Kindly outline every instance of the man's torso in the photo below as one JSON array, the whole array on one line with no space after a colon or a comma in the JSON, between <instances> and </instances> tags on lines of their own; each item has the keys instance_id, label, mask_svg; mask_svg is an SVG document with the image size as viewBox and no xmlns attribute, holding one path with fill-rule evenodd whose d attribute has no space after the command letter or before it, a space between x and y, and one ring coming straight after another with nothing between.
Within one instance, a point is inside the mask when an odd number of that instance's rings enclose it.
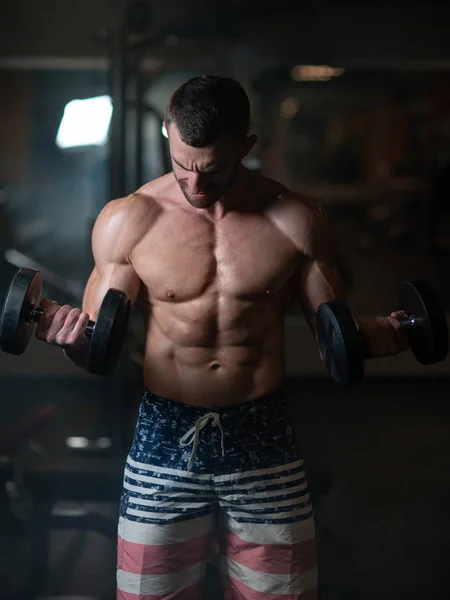
<instances>
[{"instance_id":1,"label":"man's torso","mask_svg":"<svg viewBox=\"0 0 450 600\"><path fill-rule=\"evenodd\" d=\"M292 295L290 283L301 257L298 247L279 226L281 185L272 182L262 195L257 190L246 211L230 211L217 221L206 218L204 212L172 199L174 183L168 175L141 190L144 199L147 193L158 206L157 217L152 217L151 222L131 254L130 260L143 285L140 301L148 322L144 363L144 376L146 387L156 394L191 404L211 407L237 403L260 396L281 387L284 376L284 313Z\"/></svg>"}]
</instances>

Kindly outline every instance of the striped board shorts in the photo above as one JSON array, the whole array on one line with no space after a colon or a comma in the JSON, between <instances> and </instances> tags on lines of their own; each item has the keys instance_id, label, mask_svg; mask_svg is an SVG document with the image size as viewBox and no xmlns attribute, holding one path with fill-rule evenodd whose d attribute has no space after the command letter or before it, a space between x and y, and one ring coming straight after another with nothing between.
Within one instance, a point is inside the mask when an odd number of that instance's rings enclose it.
<instances>
[{"instance_id":1,"label":"striped board shorts","mask_svg":"<svg viewBox=\"0 0 450 600\"><path fill-rule=\"evenodd\" d=\"M202 582L206 564L218 549L222 586L225 600L317 600L317 579L315 529L303 461L298 450L289 417L285 395L281 390L238 405L212 409L189 406L146 392L140 405L134 440L126 462L119 520L118 541L117 600L196 600L202 597Z\"/></svg>"}]
</instances>

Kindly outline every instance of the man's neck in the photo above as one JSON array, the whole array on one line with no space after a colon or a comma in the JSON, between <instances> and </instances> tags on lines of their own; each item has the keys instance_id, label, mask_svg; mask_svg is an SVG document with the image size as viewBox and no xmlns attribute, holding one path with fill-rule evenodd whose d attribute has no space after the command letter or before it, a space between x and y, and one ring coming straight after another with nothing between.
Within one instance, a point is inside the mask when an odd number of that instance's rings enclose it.
<instances>
[{"instance_id":1,"label":"man's neck","mask_svg":"<svg viewBox=\"0 0 450 600\"><path fill-rule=\"evenodd\" d=\"M206 214L213 220L222 220L229 212L245 208L249 197L249 181L251 174L246 168L241 165L238 168L236 175L236 179L231 188L212 206L210 208L204 209Z\"/></svg>"}]
</instances>

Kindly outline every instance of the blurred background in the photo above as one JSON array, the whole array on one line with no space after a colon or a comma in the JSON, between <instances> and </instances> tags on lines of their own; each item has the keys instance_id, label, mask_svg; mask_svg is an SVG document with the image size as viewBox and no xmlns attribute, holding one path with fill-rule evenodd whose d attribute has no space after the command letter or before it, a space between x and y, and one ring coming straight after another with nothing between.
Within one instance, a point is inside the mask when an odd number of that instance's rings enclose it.
<instances>
[{"instance_id":1,"label":"blurred background","mask_svg":"<svg viewBox=\"0 0 450 600\"><path fill-rule=\"evenodd\" d=\"M110 0L67 2L51 0L2 0L0 7L0 299L18 268L29 267L43 271L45 296L79 306L92 265L90 234L97 214L109 200L126 194L170 169L162 122L165 106L172 91L187 78L207 72L235 77L245 86L253 105L252 131L259 140L246 165L317 199L331 215L338 242L340 267L352 309L361 318L387 314L398 307L400 283L410 278L425 278L436 288L447 313L450 309L450 35L450 10L437 0L393 6L386 2L347 3L331 0L174 0L170 2ZM287 389L311 481L319 544L320 600L449 599L450 519L449 360L425 368L409 353L367 364L365 382L356 388L341 388L329 379L300 312L293 310L286 320ZM116 528L123 464L131 440L142 387L140 364L142 325L135 315L119 368L109 377L96 377L76 369L55 349L33 340L23 357L0 354L0 597L12 600L41 598L114 599ZM213 570L206 583L209 598L220 598ZM36 423L23 423L39 410Z\"/></svg>"}]
</instances>

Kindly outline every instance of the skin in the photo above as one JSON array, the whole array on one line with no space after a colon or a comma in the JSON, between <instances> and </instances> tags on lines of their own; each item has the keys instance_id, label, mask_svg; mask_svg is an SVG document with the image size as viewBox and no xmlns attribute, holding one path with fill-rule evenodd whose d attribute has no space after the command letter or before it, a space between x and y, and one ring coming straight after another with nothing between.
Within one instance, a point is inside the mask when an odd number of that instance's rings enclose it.
<instances>
[{"instance_id":1,"label":"skin","mask_svg":"<svg viewBox=\"0 0 450 600\"><path fill-rule=\"evenodd\" d=\"M103 209L95 224L92 241L95 266L87 284L82 310L45 302L46 311L36 331L38 339L63 347L68 357L79 366L85 366L87 343L84 333L88 318L95 320L102 300L108 288L113 287L124 290L143 312L147 326L145 354L143 363L144 383L153 393L189 404L213 407L238 403L263 395L282 387L285 375L284 352L284 319L287 307L298 301L315 336L315 316L320 303L344 298L344 290L336 267L333 236L326 214L314 201L292 192L277 182L245 169L240 163L256 142L253 136L238 140L224 134L209 148L194 148L184 144L173 123L168 129L173 172L147 184L131 196L113 201ZM406 336L399 323L400 312L359 325L366 339L367 357L394 355L407 348Z\"/></svg>"}]
</instances>

